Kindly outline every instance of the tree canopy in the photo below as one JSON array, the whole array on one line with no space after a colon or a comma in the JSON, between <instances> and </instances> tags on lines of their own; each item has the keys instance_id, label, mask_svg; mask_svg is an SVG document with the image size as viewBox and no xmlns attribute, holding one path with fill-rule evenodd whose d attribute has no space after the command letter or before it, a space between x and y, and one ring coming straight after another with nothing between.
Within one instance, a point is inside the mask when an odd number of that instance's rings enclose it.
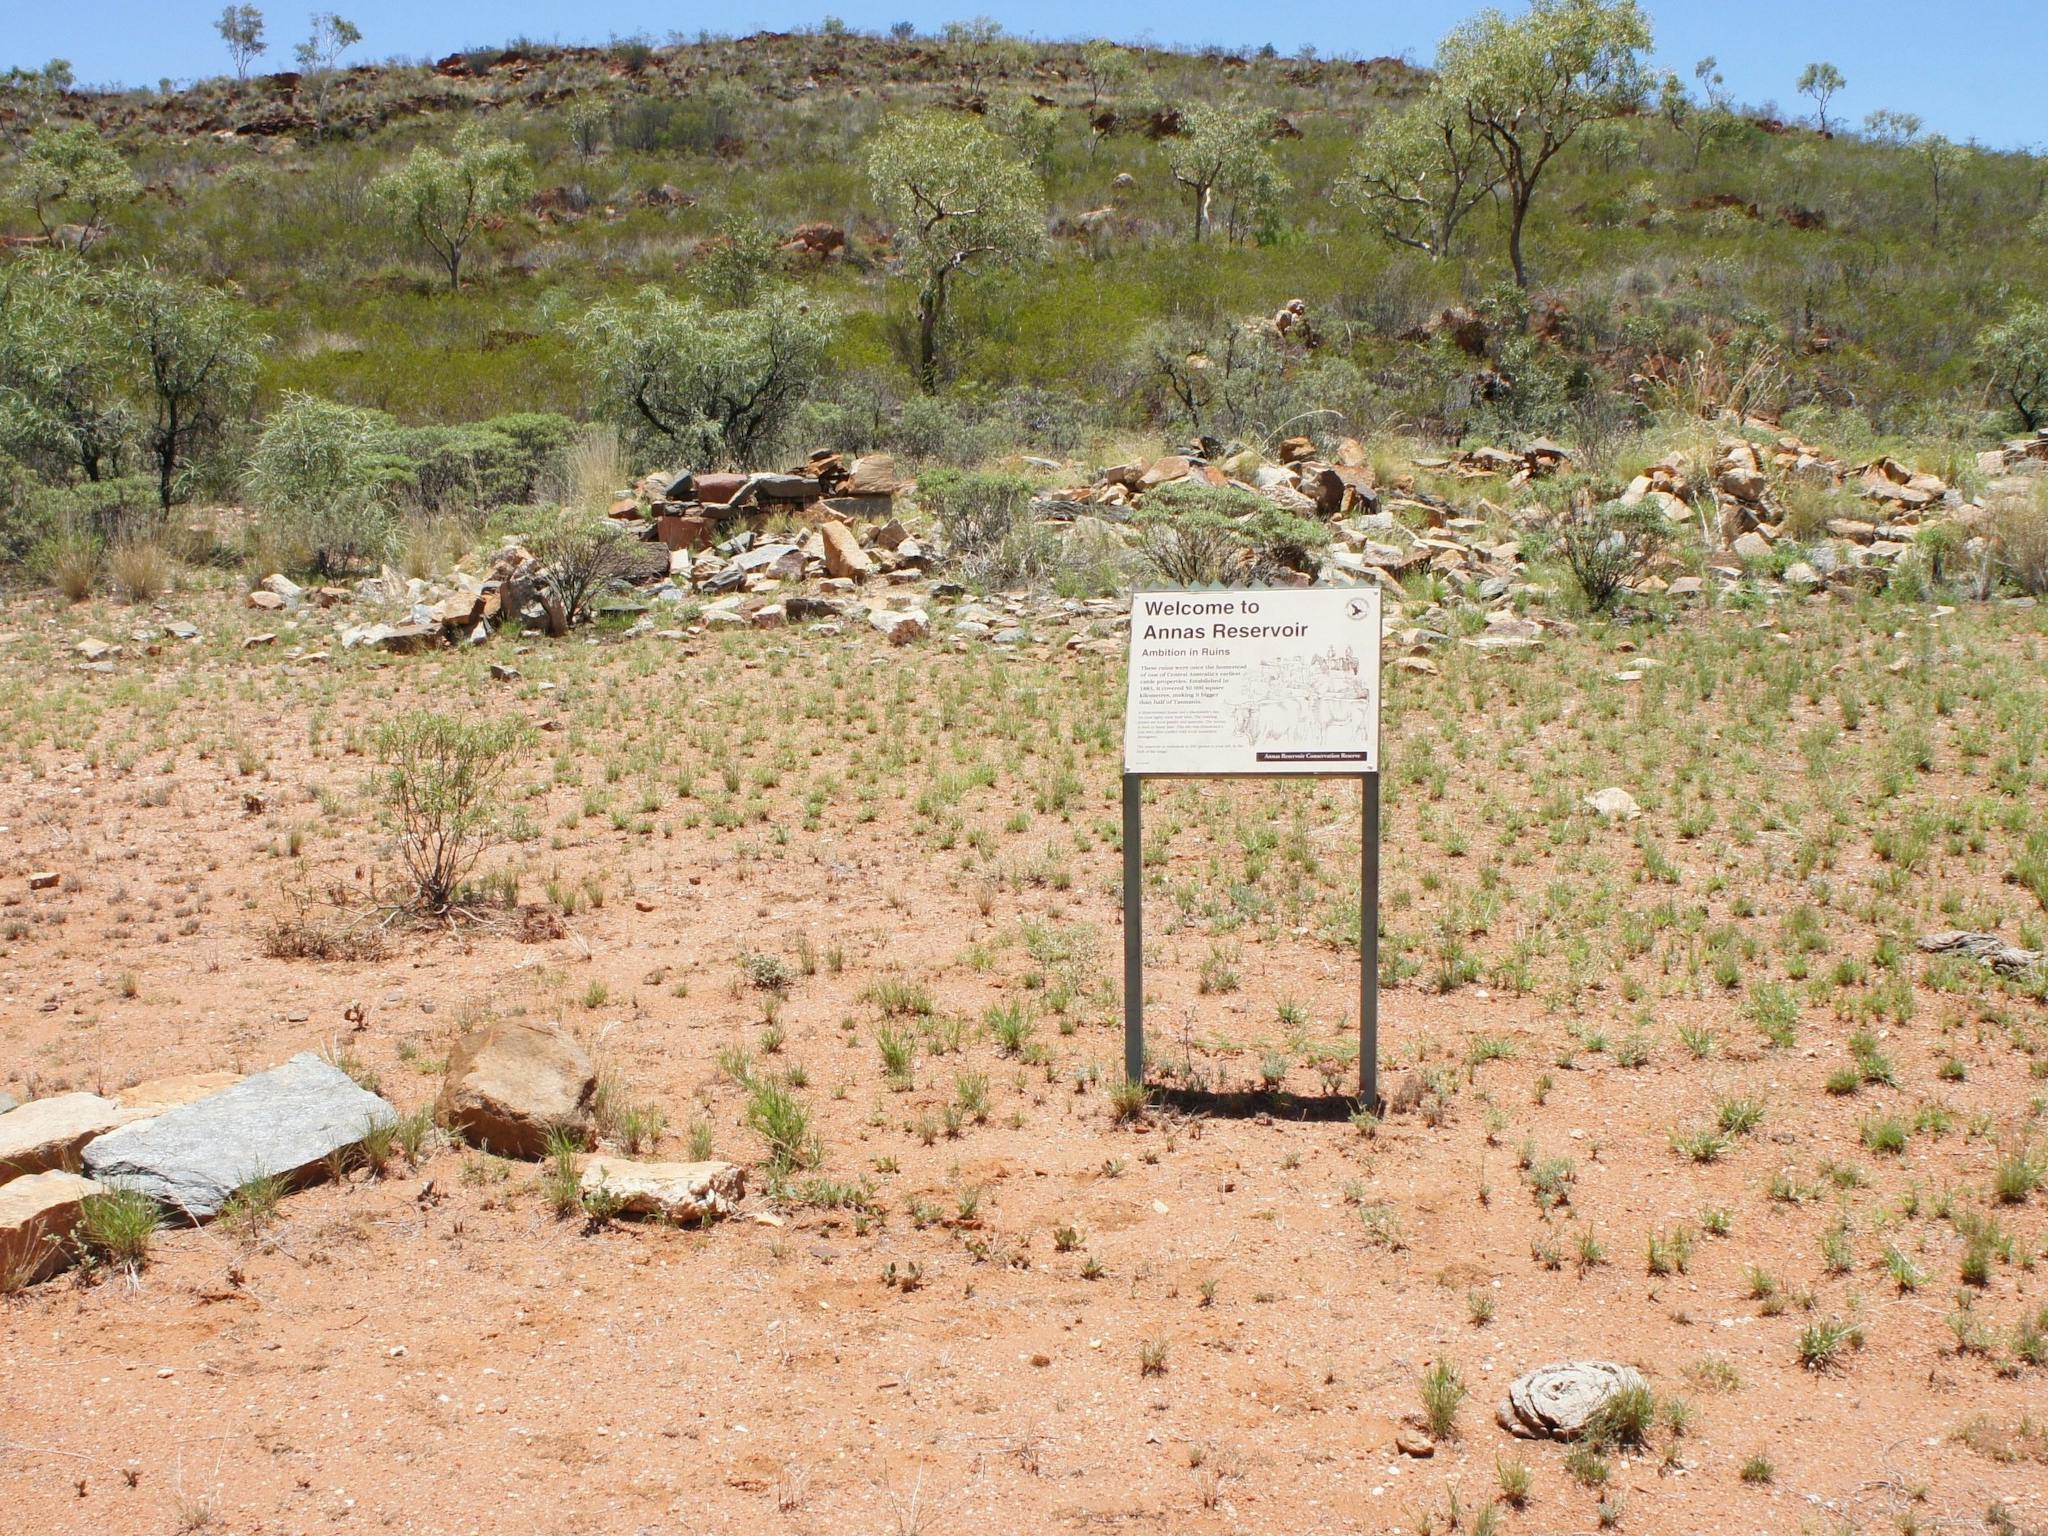
<instances>
[{"instance_id":1,"label":"tree canopy","mask_svg":"<svg viewBox=\"0 0 2048 1536\"><path fill-rule=\"evenodd\" d=\"M1485 144L1473 131L1459 104L1433 94L1412 108L1375 117L1359 139L1350 174L1338 185L1337 196L1364 209L1378 234L1390 243L1415 249L1440 262L1449 252L1461 221L1491 193L1497 180Z\"/></svg>"},{"instance_id":2,"label":"tree canopy","mask_svg":"<svg viewBox=\"0 0 2048 1536\"><path fill-rule=\"evenodd\" d=\"M1831 132L1828 116L1828 105L1833 96L1846 87L1846 79L1834 64L1823 61L1807 64L1796 82L1798 92L1813 98L1816 104L1817 127L1821 133Z\"/></svg>"},{"instance_id":3,"label":"tree canopy","mask_svg":"<svg viewBox=\"0 0 2048 1536\"><path fill-rule=\"evenodd\" d=\"M1545 169L1587 124L1619 116L1640 106L1647 86L1643 58L1651 46L1651 27L1634 0L1536 0L1525 15L1511 19L1489 10L1455 28L1440 44L1433 90L1462 111L1474 135L1484 144L1509 207L1509 258L1517 285L1529 284L1522 242L1527 216Z\"/></svg>"},{"instance_id":4,"label":"tree canopy","mask_svg":"<svg viewBox=\"0 0 2048 1536\"><path fill-rule=\"evenodd\" d=\"M123 450L137 428L128 394L128 348L114 309L117 279L67 257L34 265L22 264L0 272L0 450L61 475L76 472L90 482L120 473Z\"/></svg>"},{"instance_id":5,"label":"tree canopy","mask_svg":"<svg viewBox=\"0 0 2048 1536\"><path fill-rule=\"evenodd\" d=\"M150 414L144 442L157 474L161 507L167 512L174 498L178 473L203 444L219 435L252 394L258 362L255 327L247 309L226 295L197 283L144 268L119 284L114 307L139 364Z\"/></svg>"},{"instance_id":6,"label":"tree canopy","mask_svg":"<svg viewBox=\"0 0 2048 1536\"><path fill-rule=\"evenodd\" d=\"M123 158L90 125L76 124L69 127L43 126L30 135L15 182L16 198L30 209L44 236L54 237L67 221L76 225L75 237L67 242L83 253L106 233L109 212L135 194L139 183Z\"/></svg>"},{"instance_id":7,"label":"tree canopy","mask_svg":"<svg viewBox=\"0 0 2048 1536\"><path fill-rule=\"evenodd\" d=\"M970 267L1008 266L1040 256L1045 244L1045 205L1039 180L994 131L972 116L932 112L894 122L877 137L868 155L868 180L882 216L892 224L907 274L917 283L917 376L921 388L930 393L938 382L940 332L952 281Z\"/></svg>"},{"instance_id":8,"label":"tree canopy","mask_svg":"<svg viewBox=\"0 0 2048 1536\"><path fill-rule=\"evenodd\" d=\"M1978 349L1993 395L2018 418L2030 432L2048 423L2048 305L2032 299L2018 302L2001 321L1984 329L1978 337Z\"/></svg>"},{"instance_id":9,"label":"tree canopy","mask_svg":"<svg viewBox=\"0 0 2048 1536\"><path fill-rule=\"evenodd\" d=\"M1258 222L1275 207L1288 186L1269 148L1274 116L1270 111L1240 106L1197 102L1182 114L1182 132L1167 143L1168 164L1176 181L1190 191L1194 210L1192 237L1198 243L1211 228L1214 199L1221 197L1229 204L1228 229L1233 238Z\"/></svg>"},{"instance_id":10,"label":"tree canopy","mask_svg":"<svg viewBox=\"0 0 2048 1536\"><path fill-rule=\"evenodd\" d=\"M835 314L789 287L766 290L752 305L711 311L697 297L679 298L650 284L629 299L600 301L569 328L583 354L603 412L644 449L680 456L691 466L758 467L781 445L794 413L816 387L835 325Z\"/></svg>"},{"instance_id":11,"label":"tree canopy","mask_svg":"<svg viewBox=\"0 0 2048 1536\"><path fill-rule=\"evenodd\" d=\"M215 23L216 30L223 40L235 65L238 78L246 78L249 62L268 49L264 36L264 19L260 10L253 4L227 5Z\"/></svg>"},{"instance_id":12,"label":"tree canopy","mask_svg":"<svg viewBox=\"0 0 2048 1536\"><path fill-rule=\"evenodd\" d=\"M402 165L374 181L371 191L395 230L427 248L447 273L451 290L459 289L463 261L476 234L489 219L518 208L530 193L533 182L530 157L524 146L502 137L490 137L484 122L473 120L456 132L452 155L427 146L418 147Z\"/></svg>"}]
</instances>

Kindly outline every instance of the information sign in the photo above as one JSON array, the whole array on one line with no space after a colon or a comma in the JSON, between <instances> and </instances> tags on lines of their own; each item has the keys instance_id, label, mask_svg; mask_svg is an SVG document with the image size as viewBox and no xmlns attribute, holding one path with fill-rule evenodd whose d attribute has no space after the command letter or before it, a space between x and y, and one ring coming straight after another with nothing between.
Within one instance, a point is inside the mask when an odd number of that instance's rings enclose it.
<instances>
[{"instance_id":1,"label":"information sign","mask_svg":"<svg viewBox=\"0 0 2048 1536\"><path fill-rule=\"evenodd\" d=\"M1125 740L1125 772L1142 775L1320 774L1377 772L1381 611L1376 589L1270 590L1134 594L1132 609Z\"/></svg>"},{"instance_id":2,"label":"information sign","mask_svg":"<svg viewBox=\"0 0 2048 1536\"><path fill-rule=\"evenodd\" d=\"M1380 593L1370 587L1135 593L1131 613L1123 782L1125 1073L1134 1082L1144 1077L1142 782L1151 777L1302 775L1356 777L1361 785L1359 1091L1365 1105L1377 1108L1378 978Z\"/></svg>"}]
</instances>

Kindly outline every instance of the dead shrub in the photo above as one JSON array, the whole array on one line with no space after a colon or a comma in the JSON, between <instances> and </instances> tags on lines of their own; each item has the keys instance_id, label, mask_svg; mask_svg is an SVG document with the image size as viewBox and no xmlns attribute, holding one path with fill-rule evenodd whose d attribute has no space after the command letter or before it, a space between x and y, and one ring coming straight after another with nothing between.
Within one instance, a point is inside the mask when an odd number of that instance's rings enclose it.
<instances>
[{"instance_id":1,"label":"dead shrub","mask_svg":"<svg viewBox=\"0 0 2048 1536\"><path fill-rule=\"evenodd\" d=\"M87 533L65 532L45 540L35 551L33 562L44 578L71 602L79 602L89 597L98 585L105 565L106 549L103 541Z\"/></svg>"},{"instance_id":2,"label":"dead shrub","mask_svg":"<svg viewBox=\"0 0 2048 1536\"><path fill-rule=\"evenodd\" d=\"M269 958L285 960L338 961L375 961L387 958L391 947L382 929L314 918L305 910L275 919L262 933L262 952Z\"/></svg>"},{"instance_id":3,"label":"dead shrub","mask_svg":"<svg viewBox=\"0 0 2048 1536\"><path fill-rule=\"evenodd\" d=\"M1991 518L1991 534L2001 562L2013 582L2025 593L2036 596L2048 595L2048 483L2036 488L2032 498L2008 500L1995 509Z\"/></svg>"}]
</instances>

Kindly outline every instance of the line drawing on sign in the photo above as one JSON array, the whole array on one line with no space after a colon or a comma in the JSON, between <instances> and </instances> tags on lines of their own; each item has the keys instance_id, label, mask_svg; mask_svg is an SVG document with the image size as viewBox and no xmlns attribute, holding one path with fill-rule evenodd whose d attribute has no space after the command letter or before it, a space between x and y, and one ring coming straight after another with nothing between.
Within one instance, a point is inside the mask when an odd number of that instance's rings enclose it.
<instances>
[{"instance_id":1,"label":"line drawing on sign","mask_svg":"<svg viewBox=\"0 0 2048 1536\"><path fill-rule=\"evenodd\" d=\"M1252 749L1275 744L1302 751L1353 746L1370 733L1374 719L1371 683L1365 678L1362 660L1354 650L1333 645L1323 652L1309 656L1262 659L1233 684L1227 697L1235 733Z\"/></svg>"}]
</instances>

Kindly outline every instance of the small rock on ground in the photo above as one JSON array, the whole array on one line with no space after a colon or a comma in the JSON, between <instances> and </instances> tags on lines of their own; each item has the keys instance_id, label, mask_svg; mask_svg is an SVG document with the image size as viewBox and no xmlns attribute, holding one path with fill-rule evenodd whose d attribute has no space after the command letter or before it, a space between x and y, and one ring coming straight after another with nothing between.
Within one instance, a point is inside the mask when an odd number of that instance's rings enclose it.
<instances>
[{"instance_id":1,"label":"small rock on ground","mask_svg":"<svg viewBox=\"0 0 2048 1536\"><path fill-rule=\"evenodd\" d=\"M1501 1427L1518 1437L1568 1439L1578 1435L1612 1396L1623 1389L1648 1387L1644 1377L1632 1367L1608 1361L1584 1360L1544 1365L1511 1381L1507 1397L1497 1407L1496 1417Z\"/></svg>"},{"instance_id":2,"label":"small rock on ground","mask_svg":"<svg viewBox=\"0 0 2048 1536\"><path fill-rule=\"evenodd\" d=\"M1642 813L1638 804L1628 792L1618 787L1607 787L1585 797L1582 802L1585 808L1610 820L1634 820Z\"/></svg>"},{"instance_id":3,"label":"small rock on ground","mask_svg":"<svg viewBox=\"0 0 2048 1536\"><path fill-rule=\"evenodd\" d=\"M2016 977L2038 968L2048 970L2048 951L2026 949L2006 942L1994 934L1962 931L1944 931L1924 935L1917 940L1918 949L1928 953L1960 953L1983 963L1999 974Z\"/></svg>"},{"instance_id":4,"label":"small rock on ground","mask_svg":"<svg viewBox=\"0 0 2048 1536\"><path fill-rule=\"evenodd\" d=\"M1421 1429L1407 1424L1396 1430L1395 1441L1396 1449L1402 1454L1417 1458L1433 1458L1435 1444L1431 1437Z\"/></svg>"},{"instance_id":5,"label":"small rock on ground","mask_svg":"<svg viewBox=\"0 0 2048 1536\"><path fill-rule=\"evenodd\" d=\"M586 1198L599 1193L617 1202L621 1214L655 1216L678 1222L691 1222L733 1214L744 1194L744 1171L736 1165L715 1161L685 1163L633 1161L601 1156L590 1159L582 1172L580 1186Z\"/></svg>"},{"instance_id":6,"label":"small rock on ground","mask_svg":"<svg viewBox=\"0 0 2048 1536\"><path fill-rule=\"evenodd\" d=\"M572 1126L580 1139L596 1089L596 1070L584 1049L556 1025L509 1020L485 1025L465 1033L452 1051L437 1108L440 1119L488 1150L501 1155L537 1158L545 1154L551 1131Z\"/></svg>"}]
</instances>

